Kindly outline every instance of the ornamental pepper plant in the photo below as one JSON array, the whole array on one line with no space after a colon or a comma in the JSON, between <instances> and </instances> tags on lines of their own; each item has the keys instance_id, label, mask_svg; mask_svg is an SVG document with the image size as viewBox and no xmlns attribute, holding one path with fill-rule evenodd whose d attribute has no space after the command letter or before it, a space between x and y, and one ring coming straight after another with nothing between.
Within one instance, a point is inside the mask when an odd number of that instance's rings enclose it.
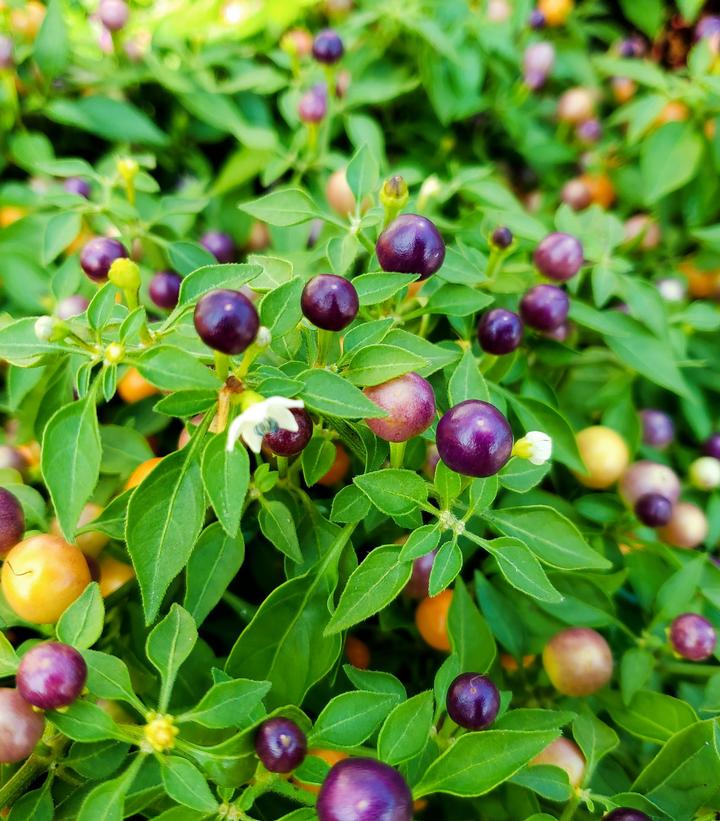
<instances>
[{"instance_id":1,"label":"ornamental pepper plant","mask_svg":"<svg viewBox=\"0 0 720 821\"><path fill-rule=\"evenodd\" d=\"M720 18L704 0L202 0L1 0L0 25L0 816L15 821L210 821L712 821L720 815Z\"/></svg>"}]
</instances>

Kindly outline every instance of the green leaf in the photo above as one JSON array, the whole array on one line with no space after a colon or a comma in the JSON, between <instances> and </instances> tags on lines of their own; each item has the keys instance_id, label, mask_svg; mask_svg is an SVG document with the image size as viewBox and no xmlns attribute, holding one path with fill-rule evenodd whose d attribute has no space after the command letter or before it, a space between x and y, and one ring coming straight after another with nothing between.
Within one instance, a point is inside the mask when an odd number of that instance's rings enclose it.
<instances>
[{"instance_id":1,"label":"green leaf","mask_svg":"<svg viewBox=\"0 0 720 821\"><path fill-rule=\"evenodd\" d=\"M384 418L387 414L355 387L338 375L325 370L317 369L309 369L298 376L304 386L300 394L309 409L325 415L347 419L378 418Z\"/></svg>"},{"instance_id":2,"label":"green leaf","mask_svg":"<svg viewBox=\"0 0 720 821\"><path fill-rule=\"evenodd\" d=\"M102 449L101 473L108 474L126 476L136 467L143 462L153 457L153 452L144 436L131 428L118 425L101 425L100 434Z\"/></svg>"},{"instance_id":3,"label":"green leaf","mask_svg":"<svg viewBox=\"0 0 720 821\"><path fill-rule=\"evenodd\" d=\"M83 592L62 614L56 626L56 633L58 640L79 649L85 649L91 647L100 637L103 631L105 610L98 583L94 582L85 588Z\"/></svg>"},{"instance_id":4,"label":"green leaf","mask_svg":"<svg viewBox=\"0 0 720 821\"><path fill-rule=\"evenodd\" d=\"M333 499L330 520L337 523L346 523L359 522L366 518L372 506L370 501L360 489L354 485L348 485L338 490Z\"/></svg>"},{"instance_id":5,"label":"green leaf","mask_svg":"<svg viewBox=\"0 0 720 821\"><path fill-rule=\"evenodd\" d=\"M611 563L590 547L574 524L553 508L540 505L530 505L525 507L504 508L485 513L484 516L493 529L522 542L544 563L560 569L608 569Z\"/></svg>"},{"instance_id":6,"label":"green leaf","mask_svg":"<svg viewBox=\"0 0 720 821\"><path fill-rule=\"evenodd\" d=\"M113 780L102 783L91 790L81 805L76 821L122 821L124 814L124 805L126 796L144 760L143 756L137 754L127 769L119 776Z\"/></svg>"},{"instance_id":7,"label":"green leaf","mask_svg":"<svg viewBox=\"0 0 720 821\"><path fill-rule=\"evenodd\" d=\"M408 562L398 562L399 548L395 545L388 545L374 549L354 571L348 580L337 607L325 632L329 635L342 631L366 619L381 610L397 597L409 580L412 572L412 565Z\"/></svg>"},{"instance_id":8,"label":"green leaf","mask_svg":"<svg viewBox=\"0 0 720 821\"><path fill-rule=\"evenodd\" d=\"M302 318L301 297L304 286L304 279L296 277L269 292L264 296L260 305L260 317L262 325L269 328L274 338L286 334L295 328Z\"/></svg>"},{"instance_id":9,"label":"green leaf","mask_svg":"<svg viewBox=\"0 0 720 821\"><path fill-rule=\"evenodd\" d=\"M490 397L486 383L479 369L478 364L471 350L467 349L463 354L462 358L453 372L448 384L448 396L451 407L468 399L476 399L490 402Z\"/></svg>"},{"instance_id":10,"label":"green leaf","mask_svg":"<svg viewBox=\"0 0 720 821\"><path fill-rule=\"evenodd\" d=\"M365 195L373 193L378 184L379 176L379 167L377 158L374 156L367 143L363 143L358 149L348 165L345 173L348 184L357 202L360 203Z\"/></svg>"},{"instance_id":11,"label":"green leaf","mask_svg":"<svg viewBox=\"0 0 720 821\"><path fill-rule=\"evenodd\" d=\"M640 690L634 695L627 708L618 703L609 704L608 709L615 724L634 736L656 743L664 744L675 734L697 722L697 716L691 706L682 700L663 693L658 693L647 690Z\"/></svg>"},{"instance_id":12,"label":"green leaf","mask_svg":"<svg viewBox=\"0 0 720 821\"><path fill-rule=\"evenodd\" d=\"M448 616L448 630L453 650L459 661L462 670L483 673L490 669L496 656L496 646L492 632L473 602L462 579L455 585L454 593Z\"/></svg>"},{"instance_id":13,"label":"green leaf","mask_svg":"<svg viewBox=\"0 0 720 821\"><path fill-rule=\"evenodd\" d=\"M613 729L596 717L588 713L582 713L577 716L572 725L573 735L584 755L587 763L588 781L600 760L619 746L619 738Z\"/></svg>"},{"instance_id":14,"label":"green leaf","mask_svg":"<svg viewBox=\"0 0 720 821\"><path fill-rule=\"evenodd\" d=\"M202 526L205 510L205 502L199 466L195 460L186 461L189 455L182 450L166 456L133 492L128 506L126 533L128 550L134 566L142 596L146 620L149 625L158 614L167 587L187 563Z\"/></svg>"},{"instance_id":15,"label":"green leaf","mask_svg":"<svg viewBox=\"0 0 720 821\"><path fill-rule=\"evenodd\" d=\"M641 146L640 167L646 203L653 204L669 193L685 185L695 174L703 152L703 139L696 133L693 123L689 122L669 122L647 137Z\"/></svg>"},{"instance_id":16,"label":"green leaf","mask_svg":"<svg viewBox=\"0 0 720 821\"><path fill-rule=\"evenodd\" d=\"M211 504L221 524L229 536L233 537L237 535L244 503L250 481L250 466L246 449L241 446L235 446L231 452L226 449L227 436L224 432L210 438L203 452L201 470L203 483Z\"/></svg>"},{"instance_id":17,"label":"green leaf","mask_svg":"<svg viewBox=\"0 0 720 821\"><path fill-rule=\"evenodd\" d=\"M397 273L374 272L360 275L352 279L352 283L358 293L359 301L361 307L382 303L389 299L413 282L417 280L417 275L412 275Z\"/></svg>"},{"instance_id":18,"label":"green leaf","mask_svg":"<svg viewBox=\"0 0 720 821\"><path fill-rule=\"evenodd\" d=\"M72 542L80 515L98 480L101 460L101 447L94 393L90 392L85 398L64 406L53 415L47 425L43 436L41 462L42 474L51 496L61 530L67 541Z\"/></svg>"},{"instance_id":19,"label":"green leaf","mask_svg":"<svg viewBox=\"0 0 720 821\"><path fill-rule=\"evenodd\" d=\"M559 767L548 765L533 765L527 767L519 772L510 779L511 783L534 792L552 801L561 802L568 801L572 795L572 789L570 785L567 773ZM544 816L549 820L555 821L551 816Z\"/></svg>"},{"instance_id":20,"label":"green leaf","mask_svg":"<svg viewBox=\"0 0 720 821\"><path fill-rule=\"evenodd\" d=\"M178 302L178 306L187 306L195 302L204 294L217 289L227 289L238 290L246 284L262 273L262 267L258 265L242 263L217 264L212 257L212 265L201 262L199 266L193 265L181 283ZM197 246L203 251L203 247Z\"/></svg>"},{"instance_id":21,"label":"green leaf","mask_svg":"<svg viewBox=\"0 0 720 821\"><path fill-rule=\"evenodd\" d=\"M123 661L116 656L92 650L84 650L82 654L88 668L87 688L91 694L99 698L115 701L121 701L130 705L142 714L146 712L143 704L135 694L127 667Z\"/></svg>"},{"instance_id":22,"label":"green leaf","mask_svg":"<svg viewBox=\"0 0 720 821\"><path fill-rule=\"evenodd\" d=\"M46 224L43 239L42 259L45 265L49 264L76 238L80 231L82 222L80 214L76 212L68 211L53 216Z\"/></svg>"},{"instance_id":23,"label":"green leaf","mask_svg":"<svg viewBox=\"0 0 720 821\"><path fill-rule=\"evenodd\" d=\"M193 709L178 717L179 722L191 721L212 728L239 727L244 725L270 689L270 682L261 682L244 679L219 682L210 689Z\"/></svg>"},{"instance_id":24,"label":"green leaf","mask_svg":"<svg viewBox=\"0 0 720 821\"><path fill-rule=\"evenodd\" d=\"M218 521L205 528L200 536L187 564L185 592L183 606L200 626L205 619L221 599L223 594L241 567L245 556L245 546L241 531L234 538L227 535Z\"/></svg>"},{"instance_id":25,"label":"green leaf","mask_svg":"<svg viewBox=\"0 0 720 821\"><path fill-rule=\"evenodd\" d=\"M137 367L142 376L150 382L163 390L206 390L218 389L221 385L220 380L214 372L199 361L196 357L180 348L168 345L161 345L152 348L145 352L137 362Z\"/></svg>"},{"instance_id":26,"label":"green leaf","mask_svg":"<svg viewBox=\"0 0 720 821\"><path fill-rule=\"evenodd\" d=\"M50 779L48 779L43 787L26 793L13 803L12 808L7 817L8 821L42 821L52 821L54 814L52 795L49 789Z\"/></svg>"},{"instance_id":27,"label":"green leaf","mask_svg":"<svg viewBox=\"0 0 720 821\"><path fill-rule=\"evenodd\" d=\"M430 313L441 314L451 317L462 317L474 314L493 303L492 297L467 285L449 283L436 290L429 299L427 305L420 309L422 313Z\"/></svg>"},{"instance_id":28,"label":"green leaf","mask_svg":"<svg viewBox=\"0 0 720 821\"><path fill-rule=\"evenodd\" d=\"M345 373L345 378L354 385L369 386L381 384L411 371L415 371L428 365L427 360L401 348L384 344L364 346L354 354L348 364L348 369Z\"/></svg>"},{"instance_id":29,"label":"green leaf","mask_svg":"<svg viewBox=\"0 0 720 821\"><path fill-rule=\"evenodd\" d=\"M108 713L96 705L87 701L79 700L60 711L50 711L46 714L60 732L74 740L84 742L91 742L122 737L118 727Z\"/></svg>"},{"instance_id":30,"label":"green leaf","mask_svg":"<svg viewBox=\"0 0 720 821\"><path fill-rule=\"evenodd\" d=\"M428 489L424 480L417 474L412 471L400 469L386 469L354 477L353 482L370 500L379 510L390 516L402 516L411 513L419 506L427 502Z\"/></svg>"},{"instance_id":31,"label":"green leaf","mask_svg":"<svg viewBox=\"0 0 720 821\"><path fill-rule=\"evenodd\" d=\"M116 298L119 291L113 283L107 282L94 294L86 311L88 323L91 328L97 330L102 330L109 322L113 313L116 303Z\"/></svg>"},{"instance_id":32,"label":"green leaf","mask_svg":"<svg viewBox=\"0 0 720 821\"><path fill-rule=\"evenodd\" d=\"M401 561L410 561L421 557L435 549L438 545L440 540L441 532L437 525L432 524L428 525L424 525L414 530L408 537L401 549L400 558Z\"/></svg>"},{"instance_id":33,"label":"green leaf","mask_svg":"<svg viewBox=\"0 0 720 821\"><path fill-rule=\"evenodd\" d=\"M560 734L554 731L536 732L521 732L505 730L489 730L479 733L470 733L462 736L436 760L430 766L412 792L415 798L439 792L460 796L478 796L486 794L515 774L555 739Z\"/></svg>"},{"instance_id":34,"label":"green leaf","mask_svg":"<svg viewBox=\"0 0 720 821\"><path fill-rule=\"evenodd\" d=\"M335 460L336 452L334 444L323 436L315 436L310 441L302 453L301 459L303 475L307 485L312 486L330 470Z\"/></svg>"},{"instance_id":35,"label":"green leaf","mask_svg":"<svg viewBox=\"0 0 720 821\"><path fill-rule=\"evenodd\" d=\"M484 543L487 549L491 551L504 577L510 585L532 597L543 601L556 603L562 601L563 597L553 586L548 579L539 561L524 543L518 539L502 537Z\"/></svg>"},{"instance_id":36,"label":"green leaf","mask_svg":"<svg viewBox=\"0 0 720 821\"><path fill-rule=\"evenodd\" d=\"M621 7L626 18L634 25L652 39L656 37L659 33L666 15L666 5L660 0L626 0L620 0Z\"/></svg>"},{"instance_id":37,"label":"green leaf","mask_svg":"<svg viewBox=\"0 0 720 821\"><path fill-rule=\"evenodd\" d=\"M217 390L188 390L173 393L159 400L152 409L156 412L185 419L207 411L215 405L218 397Z\"/></svg>"},{"instance_id":38,"label":"green leaf","mask_svg":"<svg viewBox=\"0 0 720 821\"><path fill-rule=\"evenodd\" d=\"M18 657L10 642L4 633L0 632L0 676L4 677L7 676L15 675L19 662Z\"/></svg>"},{"instance_id":39,"label":"green leaf","mask_svg":"<svg viewBox=\"0 0 720 821\"><path fill-rule=\"evenodd\" d=\"M71 55L71 50L67 26L63 17L62 0L49 0L43 21L33 46L33 56L40 70L48 80L55 79L66 67Z\"/></svg>"},{"instance_id":40,"label":"green leaf","mask_svg":"<svg viewBox=\"0 0 720 821\"><path fill-rule=\"evenodd\" d=\"M204 777L196 767L186 759L178 756L169 756L163 759L161 770L163 785L169 797L178 803L196 810L215 814L218 809L218 801L214 798Z\"/></svg>"},{"instance_id":41,"label":"green leaf","mask_svg":"<svg viewBox=\"0 0 720 821\"><path fill-rule=\"evenodd\" d=\"M432 691L425 691L396 706L388 716L383 725L378 738L378 752L380 759L390 764L399 764L412 758L422 752L431 734L433 717L433 708L434 700Z\"/></svg>"},{"instance_id":42,"label":"green leaf","mask_svg":"<svg viewBox=\"0 0 720 821\"><path fill-rule=\"evenodd\" d=\"M463 555L455 540L446 542L439 548L432 566L429 583L429 596L436 596L450 585L462 570L463 562Z\"/></svg>"},{"instance_id":43,"label":"green leaf","mask_svg":"<svg viewBox=\"0 0 720 821\"><path fill-rule=\"evenodd\" d=\"M159 701L161 713L166 710L178 671L193 649L198 637L197 630L193 617L183 608L174 602L166 617L155 626L148 636L146 646L146 654L149 660L161 675L162 683Z\"/></svg>"},{"instance_id":44,"label":"green leaf","mask_svg":"<svg viewBox=\"0 0 720 821\"><path fill-rule=\"evenodd\" d=\"M295 525L292 515L286 505L281 502L273 500L262 500L258 518L258 523L263 534L270 543L294 562L300 562L302 558Z\"/></svg>"},{"instance_id":45,"label":"green leaf","mask_svg":"<svg viewBox=\"0 0 720 821\"><path fill-rule=\"evenodd\" d=\"M164 146L168 140L167 136L141 111L130 103L101 96L88 96L75 99L55 99L45 107L44 112L50 120L75 127L113 142L118 138L117 125L122 122L122 139L130 143L139 143L154 146Z\"/></svg>"},{"instance_id":46,"label":"green leaf","mask_svg":"<svg viewBox=\"0 0 720 821\"><path fill-rule=\"evenodd\" d=\"M362 744L385 718L396 703L392 695L368 691L356 691L341 694L331 699L323 709L317 719L308 741L315 746L327 744L350 747Z\"/></svg>"},{"instance_id":47,"label":"green leaf","mask_svg":"<svg viewBox=\"0 0 720 821\"><path fill-rule=\"evenodd\" d=\"M300 224L322 215L308 194L298 188L288 188L274 191L259 198L239 205L240 209L256 219L269 224L286 227Z\"/></svg>"}]
</instances>

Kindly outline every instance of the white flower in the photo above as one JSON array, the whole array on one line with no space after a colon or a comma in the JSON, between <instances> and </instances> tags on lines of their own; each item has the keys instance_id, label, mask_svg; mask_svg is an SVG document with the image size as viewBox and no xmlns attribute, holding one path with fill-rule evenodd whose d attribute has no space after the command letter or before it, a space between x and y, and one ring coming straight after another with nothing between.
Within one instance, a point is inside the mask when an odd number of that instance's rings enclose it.
<instances>
[{"instance_id":1,"label":"white flower","mask_svg":"<svg viewBox=\"0 0 720 821\"><path fill-rule=\"evenodd\" d=\"M255 339L254 344L261 348L266 348L271 344L272 340L272 334L269 328L265 326L260 326Z\"/></svg>"},{"instance_id":2,"label":"white flower","mask_svg":"<svg viewBox=\"0 0 720 821\"><path fill-rule=\"evenodd\" d=\"M684 283L678 279L672 278L665 278L657 281L656 286L662 298L667 302L674 303L683 301L686 296L686 287Z\"/></svg>"},{"instance_id":3,"label":"white flower","mask_svg":"<svg viewBox=\"0 0 720 821\"><path fill-rule=\"evenodd\" d=\"M41 316L36 321L34 328L35 334L38 340L45 341L49 341L52 337L56 322L55 318L48 316Z\"/></svg>"},{"instance_id":4,"label":"white flower","mask_svg":"<svg viewBox=\"0 0 720 821\"><path fill-rule=\"evenodd\" d=\"M512 452L514 456L526 459L535 465L543 465L551 459L552 453L552 438L546 433L539 431L530 431L521 439L516 442Z\"/></svg>"},{"instance_id":5,"label":"white flower","mask_svg":"<svg viewBox=\"0 0 720 821\"><path fill-rule=\"evenodd\" d=\"M255 454L260 452L263 438L265 434L281 429L297 432L298 424L290 409L304 409L304 402L300 400L294 400L279 396L273 396L251 405L231 422L229 427L226 447L227 451L232 451L238 439L242 439Z\"/></svg>"},{"instance_id":6,"label":"white flower","mask_svg":"<svg viewBox=\"0 0 720 821\"><path fill-rule=\"evenodd\" d=\"M696 487L702 490L712 490L720 486L720 460L709 456L697 458L690 466L689 471L689 477L692 484Z\"/></svg>"}]
</instances>

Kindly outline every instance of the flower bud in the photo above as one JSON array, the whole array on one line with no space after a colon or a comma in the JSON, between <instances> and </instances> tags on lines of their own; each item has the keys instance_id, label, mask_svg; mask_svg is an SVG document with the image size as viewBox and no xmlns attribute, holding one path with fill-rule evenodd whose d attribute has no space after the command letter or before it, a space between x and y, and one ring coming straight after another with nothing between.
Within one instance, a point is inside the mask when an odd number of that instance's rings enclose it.
<instances>
[{"instance_id":1,"label":"flower bud","mask_svg":"<svg viewBox=\"0 0 720 821\"><path fill-rule=\"evenodd\" d=\"M132 181L135 178L139 171L139 165L133 158L121 158L116 161L116 167L119 174L126 182Z\"/></svg>"},{"instance_id":2,"label":"flower bud","mask_svg":"<svg viewBox=\"0 0 720 821\"><path fill-rule=\"evenodd\" d=\"M114 342L108 345L105 351L104 360L104 365L110 365L117 364L122 361L125 353L124 345Z\"/></svg>"},{"instance_id":3,"label":"flower bud","mask_svg":"<svg viewBox=\"0 0 720 821\"><path fill-rule=\"evenodd\" d=\"M108 274L108 280L119 288L137 290L140 286L140 273L138 265L133 261L127 258L122 257L115 260L111 265Z\"/></svg>"},{"instance_id":4,"label":"flower bud","mask_svg":"<svg viewBox=\"0 0 720 821\"><path fill-rule=\"evenodd\" d=\"M175 739L178 734L178 729L174 724L174 720L172 716L149 713L147 723L144 728L145 741L152 751L159 752L165 752L172 749L175 744Z\"/></svg>"},{"instance_id":5,"label":"flower bud","mask_svg":"<svg viewBox=\"0 0 720 821\"><path fill-rule=\"evenodd\" d=\"M34 325L34 329L37 339L41 341L52 342L60 341L66 337L68 332L67 326L63 321L51 316L43 316L38 318Z\"/></svg>"},{"instance_id":6,"label":"flower bud","mask_svg":"<svg viewBox=\"0 0 720 821\"><path fill-rule=\"evenodd\" d=\"M385 206L391 206L400 209L406 205L409 197L408 186L404 179L401 175L394 175L386 180L383 185L380 194L380 201Z\"/></svg>"}]
</instances>

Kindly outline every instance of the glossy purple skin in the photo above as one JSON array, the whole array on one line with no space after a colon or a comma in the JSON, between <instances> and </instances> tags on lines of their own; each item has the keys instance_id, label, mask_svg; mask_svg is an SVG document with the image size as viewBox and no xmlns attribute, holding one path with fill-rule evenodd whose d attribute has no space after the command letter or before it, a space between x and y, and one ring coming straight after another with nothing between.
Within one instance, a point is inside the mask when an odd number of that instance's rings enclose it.
<instances>
[{"instance_id":1,"label":"glossy purple skin","mask_svg":"<svg viewBox=\"0 0 720 821\"><path fill-rule=\"evenodd\" d=\"M112 32L122 29L127 23L129 16L129 9L125 0L101 0L98 10L99 17L104 27Z\"/></svg>"},{"instance_id":2,"label":"glossy purple skin","mask_svg":"<svg viewBox=\"0 0 720 821\"><path fill-rule=\"evenodd\" d=\"M557 281L566 281L575 276L583 265L584 257L583 248L581 244L574 236L560 232L555 232L544 238L535 250L533 257L534 262L539 271L545 276Z\"/></svg>"},{"instance_id":3,"label":"glossy purple skin","mask_svg":"<svg viewBox=\"0 0 720 821\"><path fill-rule=\"evenodd\" d=\"M197 303L194 314L194 323L199 336L210 348L229 355L241 354L255 340L260 324L257 312L251 301L239 291L220 289L205 294Z\"/></svg>"},{"instance_id":4,"label":"glossy purple skin","mask_svg":"<svg viewBox=\"0 0 720 821\"><path fill-rule=\"evenodd\" d=\"M488 677L475 673L464 673L455 678L448 690L446 698L446 708L449 716L457 724L466 729L474 731L485 729L493 723L498 713L500 706L500 698L498 689Z\"/></svg>"},{"instance_id":5,"label":"glossy purple skin","mask_svg":"<svg viewBox=\"0 0 720 821\"><path fill-rule=\"evenodd\" d=\"M342 58L344 51L344 47L343 42L339 35L333 29L326 29L319 32L315 37L313 42L312 51L313 56L317 61L327 65L331 65L336 63Z\"/></svg>"},{"instance_id":6,"label":"glossy purple skin","mask_svg":"<svg viewBox=\"0 0 720 821\"><path fill-rule=\"evenodd\" d=\"M693 661L703 661L713 655L717 642L717 634L711 622L696 613L685 613L675 618L671 624L669 638L675 652L684 658Z\"/></svg>"},{"instance_id":7,"label":"glossy purple skin","mask_svg":"<svg viewBox=\"0 0 720 821\"><path fill-rule=\"evenodd\" d=\"M80 264L86 275L95 282L106 282L110 267L116 259L129 257L128 253L124 246L116 239L105 237L96 237L85 244L80 254Z\"/></svg>"},{"instance_id":8,"label":"glossy purple skin","mask_svg":"<svg viewBox=\"0 0 720 821\"><path fill-rule=\"evenodd\" d=\"M298 428L296 432L281 428L274 432L266 434L263 438L263 445L267 446L275 455L287 457L300 453L307 445L312 437L313 429L312 421L307 411L300 409L290 409L298 424Z\"/></svg>"},{"instance_id":9,"label":"glossy purple skin","mask_svg":"<svg viewBox=\"0 0 720 821\"><path fill-rule=\"evenodd\" d=\"M511 230L506 227L502 226L494 229L491 239L493 245L503 250L508 248L513 243L513 235Z\"/></svg>"},{"instance_id":10,"label":"glossy purple skin","mask_svg":"<svg viewBox=\"0 0 720 821\"><path fill-rule=\"evenodd\" d=\"M379 437L389 442L404 442L424 432L433 422L436 412L436 402L433 389L429 382L417 373L410 372L378 385L367 387L363 391L368 398L387 413L386 417L365 420L369 428Z\"/></svg>"},{"instance_id":11,"label":"glossy purple skin","mask_svg":"<svg viewBox=\"0 0 720 821\"><path fill-rule=\"evenodd\" d=\"M720 433L713 433L705 442L702 450L704 455L720 459Z\"/></svg>"},{"instance_id":12,"label":"glossy purple skin","mask_svg":"<svg viewBox=\"0 0 720 821\"><path fill-rule=\"evenodd\" d=\"M402 214L395 219L380 235L376 244L376 253L381 267L384 271L413 274L420 274L422 279L429 277L441 267L445 257L445 244L435 225L424 217L413 214Z\"/></svg>"},{"instance_id":13,"label":"glossy purple skin","mask_svg":"<svg viewBox=\"0 0 720 821\"><path fill-rule=\"evenodd\" d=\"M85 312L90 302L83 296L78 294L66 297L59 301L55 310L55 315L61 319L68 319L79 315Z\"/></svg>"},{"instance_id":14,"label":"glossy purple skin","mask_svg":"<svg viewBox=\"0 0 720 821\"><path fill-rule=\"evenodd\" d=\"M0 69L5 69L10 68L14 65L13 52L13 41L8 37L4 35L0 35Z\"/></svg>"},{"instance_id":15,"label":"glossy purple skin","mask_svg":"<svg viewBox=\"0 0 720 821\"><path fill-rule=\"evenodd\" d=\"M646 814L638 810L630 808L618 808L603 816L602 821L651 821L650 817Z\"/></svg>"},{"instance_id":16,"label":"glossy purple skin","mask_svg":"<svg viewBox=\"0 0 720 821\"><path fill-rule=\"evenodd\" d=\"M44 710L56 709L69 706L80 696L85 685L87 677L87 666L81 654L69 645L51 641L34 646L22 657L16 676L18 691L29 704Z\"/></svg>"},{"instance_id":17,"label":"glossy purple skin","mask_svg":"<svg viewBox=\"0 0 720 821\"><path fill-rule=\"evenodd\" d=\"M569 299L565 291L555 285L541 284L528 290L523 296L520 303L520 313L526 324L538 330L551 332L560 327L566 322L569 310Z\"/></svg>"},{"instance_id":18,"label":"glossy purple skin","mask_svg":"<svg viewBox=\"0 0 720 821\"><path fill-rule=\"evenodd\" d=\"M22 540L25 527L25 523L23 510L17 498L9 491L0 487L0 555L4 555L13 547Z\"/></svg>"},{"instance_id":19,"label":"glossy purple skin","mask_svg":"<svg viewBox=\"0 0 720 821\"><path fill-rule=\"evenodd\" d=\"M539 9L533 9L530 14L528 20L528 24L532 29L537 30L542 29L546 25L546 21L545 16Z\"/></svg>"},{"instance_id":20,"label":"glossy purple skin","mask_svg":"<svg viewBox=\"0 0 720 821\"><path fill-rule=\"evenodd\" d=\"M479 344L484 351L495 355L502 355L510 353L517 349L522 342L524 326L522 319L515 313L501 308L497 308L483 314L478 323L477 333Z\"/></svg>"},{"instance_id":21,"label":"glossy purple skin","mask_svg":"<svg viewBox=\"0 0 720 821\"><path fill-rule=\"evenodd\" d=\"M303 731L291 720L279 716L268 720L261 724L255 737L255 748L257 756L268 771L278 773L287 773L298 767L303 761L307 751L307 740Z\"/></svg>"},{"instance_id":22,"label":"glossy purple skin","mask_svg":"<svg viewBox=\"0 0 720 821\"><path fill-rule=\"evenodd\" d=\"M22 697L16 689L6 688L0 688L0 763L15 763L28 757L42 736L45 722L42 714L34 711L31 706Z\"/></svg>"},{"instance_id":23,"label":"glossy purple skin","mask_svg":"<svg viewBox=\"0 0 720 821\"><path fill-rule=\"evenodd\" d=\"M649 527L660 527L665 525L672 519L673 505L670 500L658 493L649 493L640 497L635 504L634 510L637 517L641 522Z\"/></svg>"},{"instance_id":24,"label":"glossy purple skin","mask_svg":"<svg viewBox=\"0 0 720 821\"><path fill-rule=\"evenodd\" d=\"M357 292L351 282L343 277L331 274L323 274L314 277L307 282L302 292L301 299L301 307L303 314L313 325L324 330L333 331L340 331L349 325L355 318L359 309L359 300Z\"/></svg>"},{"instance_id":25,"label":"glossy purple skin","mask_svg":"<svg viewBox=\"0 0 720 821\"><path fill-rule=\"evenodd\" d=\"M326 88L322 85L316 85L302 96L298 104L298 114L301 120L306 123L318 123L322 121L326 115L328 106Z\"/></svg>"},{"instance_id":26,"label":"glossy purple skin","mask_svg":"<svg viewBox=\"0 0 720 821\"><path fill-rule=\"evenodd\" d=\"M154 304L163 309L173 309L177 305L182 278L176 272L166 270L155 273L151 281L149 287L149 294Z\"/></svg>"},{"instance_id":27,"label":"glossy purple skin","mask_svg":"<svg viewBox=\"0 0 720 821\"><path fill-rule=\"evenodd\" d=\"M412 797L409 787L399 772L386 764L373 759L361 758L349 758L335 764L328 774L319 793L316 808L319 821L412 821L413 815Z\"/></svg>"},{"instance_id":28,"label":"glossy purple skin","mask_svg":"<svg viewBox=\"0 0 720 821\"><path fill-rule=\"evenodd\" d=\"M404 589L404 592L413 599L423 599L429 597L429 581L437 550L433 550L413 561L411 577Z\"/></svg>"},{"instance_id":29,"label":"glossy purple skin","mask_svg":"<svg viewBox=\"0 0 720 821\"><path fill-rule=\"evenodd\" d=\"M236 258L236 246L231 236L224 232L211 230L205 233L200 239L200 244L210 253L214 256L219 263L225 264L234 262Z\"/></svg>"},{"instance_id":30,"label":"glossy purple skin","mask_svg":"<svg viewBox=\"0 0 720 821\"><path fill-rule=\"evenodd\" d=\"M89 199L91 191L90 185L87 180L80 177L69 177L64 181L63 186L66 192L76 194L86 199Z\"/></svg>"},{"instance_id":31,"label":"glossy purple skin","mask_svg":"<svg viewBox=\"0 0 720 821\"><path fill-rule=\"evenodd\" d=\"M644 409L640 413L643 432L643 442L647 445L660 449L664 448L673 442L675 435L675 430L673 421L671 417L663 411L655 409Z\"/></svg>"},{"instance_id":32,"label":"glossy purple skin","mask_svg":"<svg viewBox=\"0 0 720 821\"><path fill-rule=\"evenodd\" d=\"M453 407L445 413L438 424L436 440L438 451L443 462L454 471L467 476L484 477L496 474L509 460L513 445L513 437L511 429L506 419L498 409L489 403L479 400L466 400Z\"/></svg>"}]
</instances>

